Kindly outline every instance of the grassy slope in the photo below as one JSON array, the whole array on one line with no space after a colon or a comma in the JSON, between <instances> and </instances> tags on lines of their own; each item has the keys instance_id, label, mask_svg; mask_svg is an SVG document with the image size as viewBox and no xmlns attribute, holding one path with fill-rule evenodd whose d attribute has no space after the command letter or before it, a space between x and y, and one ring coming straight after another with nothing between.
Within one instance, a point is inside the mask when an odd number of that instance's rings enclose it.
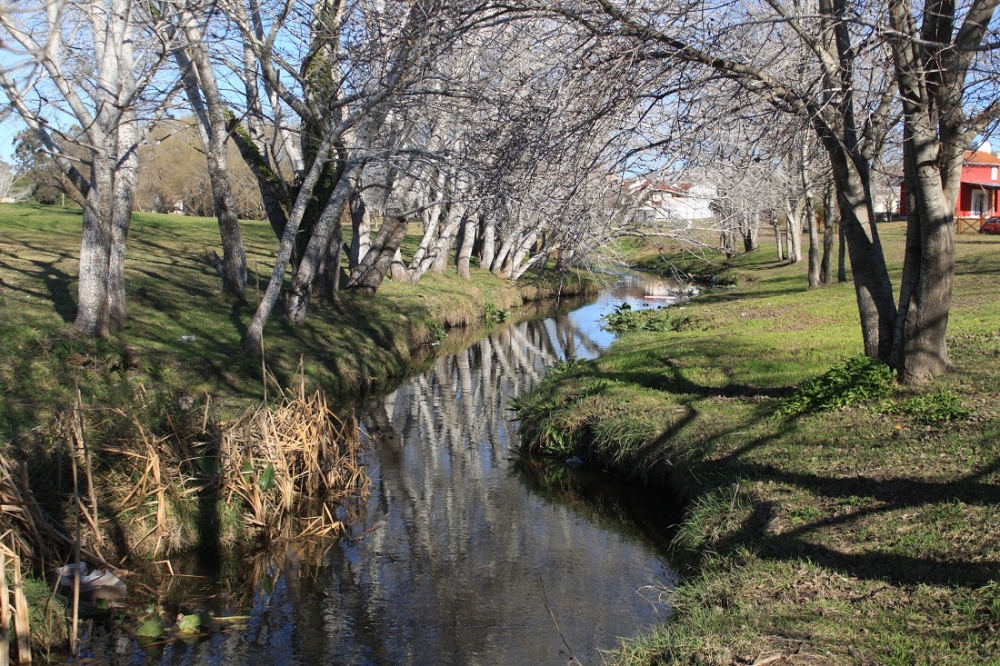
<instances>
[{"instance_id":1,"label":"grassy slope","mask_svg":"<svg viewBox=\"0 0 1000 666\"><path fill-rule=\"evenodd\" d=\"M627 333L597 362L572 366L557 374L526 401L525 426L544 441L560 442L570 438L592 462L671 486L689 500L689 509L674 541L674 555L688 575L674 595L676 619L625 645L619 660L627 664L747 664L777 656L776 664L940 664L1000 663L1000 507L1000 409L1000 313L996 285L1000 272L1000 240L966 235L957 239L958 264L949 343L957 371L918 391L898 389L893 405L912 395L953 391L971 411L971 417L929 426L884 404L780 419L773 414L780 401L799 384L862 350L852 285L846 283L808 292L803 267L778 266L766 241L759 252L738 259L728 272L742 277L736 289L707 294L676 314L690 320L680 333ZM902 255L902 225L880 225L893 273L898 278Z\"/></svg>"},{"instance_id":2,"label":"grassy slope","mask_svg":"<svg viewBox=\"0 0 1000 666\"><path fill-rule=\"evenodd\" d=\"M215 404L237 409L261 396L260 362L242 358L239 344L254 309L219 296L219 280L204 257L207 250L219 247L217 226L213 219L136 213L130 235L127 264L129 325L124 333L108 340L88 340L75 335L70 327L74 314L81 211L51 207L0 204L0 385L0 440L49 421L55 409L70 404L74 382L79 382L86 405L111 400L138 387L199 396L209 393ZM421 358L444 326L459 326L482 321L486 303L508 310L521 304L522 295L508 283L476 270L472 282L457 280L453 268L444 276L429 274L415 286L388 284L373 298L345 292L343 313L316 305L305 327L295 328L272 316L264 336L268 366L282 381L287 381L303 358L307 377L340 396L356 388L375 389L392 381ZM248 294L252 305L270 277L276 243L266 222L243 222L250 274ZM407 242L413 246L420 238L412 235ZM194 336L194 341L182 342L181 336Z\"/></svg>"}]
</instances>

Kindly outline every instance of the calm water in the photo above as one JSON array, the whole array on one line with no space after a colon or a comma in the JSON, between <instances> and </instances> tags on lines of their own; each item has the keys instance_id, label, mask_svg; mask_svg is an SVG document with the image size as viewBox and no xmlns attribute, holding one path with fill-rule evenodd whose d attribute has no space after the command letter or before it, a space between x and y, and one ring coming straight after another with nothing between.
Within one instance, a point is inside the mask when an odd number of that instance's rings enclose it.
<instances>
[{"instance_id":1,"label":"calm water","mask_svg":"<svg viewBox=\"0 0 1000 666\"><path fill-rule=\"evenodd\" d=\"M525 393L553 363L567 357L594 357L613 339L599 327L599 317L626 299L635 307L666 305L668 291L632 275L601 294L597 301L564 314L499 328L458 354L439 358L430 370L404 381L397 390L364 406L359 417L373 442L366 459L374 490L356 538L317 548L284 552L219 565L208 577L187 579L182 612L198 609L250 615L247 630L219 632L206 640L172 643L139 651L127 637L111 635L94 645L94 658L125 663L204 664L364 664L383 665L566 664L572 654L585 665L602 663L598 652L664 618L668 612L659 594L674 583L674 573L662 557L662 537L678 514L666 497L646 497L599 471L573 471L564 463L515 465L510 452L520 441L508 407L511 398Z\"/></svg>"}]
</instances>

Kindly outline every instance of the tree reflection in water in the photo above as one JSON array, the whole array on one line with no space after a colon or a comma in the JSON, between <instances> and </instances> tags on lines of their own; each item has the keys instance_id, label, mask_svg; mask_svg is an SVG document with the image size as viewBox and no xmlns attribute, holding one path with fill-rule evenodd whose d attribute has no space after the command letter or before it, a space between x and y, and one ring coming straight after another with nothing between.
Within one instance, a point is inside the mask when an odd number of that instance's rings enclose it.
<instances>
[{"instance_id":1,"label":"tree reflection in water","mask_svg":"<svg viewBox=\"0 0 1000 666\"><path fill-rule=\"evenodd\" d=\"M273 562L269 586L256 586L247 631L219 634L203 642L171 644L155 659L163 663L270 664L566 664L569 659L562 637L584 665L602 662L597 650L616 647L618 636L631 636L669 611L656 592L674 582L674 574L646 534L660 534L678 518L665 499L637 513L634 497L612 491L601 475L570 475L562 465L525 475L515 470L510 451L519 444L508 403L542 377L546 367L567 356L595 356L601 349L591 326L601 312L586 311L584 319L562 316L507 326L458 353L438 359L428 371L407 380L391 394L366 404L360 416L374 443L366 455L373 489L365 524L358 527L359 538L332 543L314 567L293 556ZM605 310L623 295L604 296ZM550 612L558 621L563 637L556 630Z\"/></svg>"}]
</instances>

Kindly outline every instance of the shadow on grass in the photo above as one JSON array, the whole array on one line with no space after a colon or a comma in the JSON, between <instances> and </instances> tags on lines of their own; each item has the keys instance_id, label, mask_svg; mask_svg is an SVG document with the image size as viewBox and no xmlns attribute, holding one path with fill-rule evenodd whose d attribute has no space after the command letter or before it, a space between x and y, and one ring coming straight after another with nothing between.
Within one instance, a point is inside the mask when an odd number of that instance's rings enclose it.
<instances>
[{"instance_id":1,"label":"shadow on grass","mask_svg":"<svg viewBox=\"0 0 1000 666\"><path fill-rule=\"evenodd\" d=\"M654 438L631 449L617 469L627 475L641 470L646 477L674 484L674 490L695 501L725 487L783 488L795 495L803 491L828 506L855 506L848 511L814 514L802 525L773 530L776 517L790 514L780 495L751 493L737 523L716 526L713 518L694 526L703 536L716 530L722 533L700 544L698 552L674 552L680 564L695 565L707 554L734 555L746 548L763 558L778 561L808 561L859 579L886 581L896 585L931 584L978 588L1000 577L1000 560L946 547L906 544L892 545L892 538L873 541L859 535L885 530L895 536L897 518L903 511L917 515L951 506L986 509L1000 505L1000 486L987 480L1000 469L1000 457L968 473L936 480L927 476L849 474L841 471L829 474L796 471L801 443L796 438L809 437L808 429L800 429L802 416L778 420L772 415L775 403L767 399L790 395L792 387L762 388L738 384L721 388L692 381L669 359L658 368L613 372L592 371L588 376L598 387L623 384L670 393L680 415ZM718 397L750 400L752 407L726 424L705 424L712 410L699 409L699 401ZM595 444L594 456L615 455L614 447ZM936 524L928 518L918 529L934 533ZM578 397L593 398L594 392L577 392ZM987 432L980 443L984 448L991 440ZM732 444L741 434L746 436L743 444Z\"/></svg>"}]
</instances>

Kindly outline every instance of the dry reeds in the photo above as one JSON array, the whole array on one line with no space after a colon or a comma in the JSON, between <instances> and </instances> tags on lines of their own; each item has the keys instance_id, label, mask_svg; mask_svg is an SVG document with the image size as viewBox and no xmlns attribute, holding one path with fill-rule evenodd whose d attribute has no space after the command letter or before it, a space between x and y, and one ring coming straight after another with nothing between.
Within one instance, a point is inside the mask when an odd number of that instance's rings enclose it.
<instances>
[{"instance_id":1,"label":"dry reeds","mask_svg":"<svg viewBox=\"0 0 1000 666\"><path fill-rule=\"evenodd\" d=\"M11 595L13 595L13 621L18 652L18 664L30 664L32 660L31 651L29 612L27 600L24 592L21 571L21 561L16 551L10 548L4 543L10 534L9 532L0 537L0 665L9 663L10 628L11 624ZM6 569L8 560L10 561L13 574L13 586L8 586Z\"/></svg>"},{"instance_id":2,"label":"dry reeds","mask_svg":"<svg viewBox=\"0 0 1000 666\"><path fill-rule=\"evenodd\" d=\"M247 412L223 432L219 452L222 469L222 488L239 497L247 508L246 521L268 538L291 534L294 538L343 534L346 529L337 509L331 509L331 504L355 504L366 499L369 491L369 480L358 458L361 440L355 419L342 420L329 408L325 394L318 391L310 395L306 394L304 378L300 378L298 391L284 391L280 404L273 406L266 403Z\"/></svg>"}]
</instances>

